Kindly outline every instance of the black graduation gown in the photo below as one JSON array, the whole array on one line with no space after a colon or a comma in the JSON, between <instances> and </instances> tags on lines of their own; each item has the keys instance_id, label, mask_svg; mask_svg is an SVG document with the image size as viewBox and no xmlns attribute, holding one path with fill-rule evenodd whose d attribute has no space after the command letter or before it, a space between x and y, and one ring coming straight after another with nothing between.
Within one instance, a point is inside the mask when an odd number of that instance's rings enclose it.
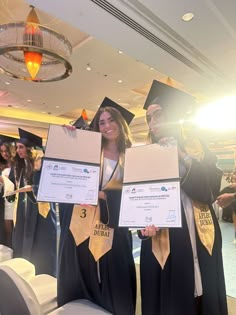
<instances>
[{"instance_id":1,"label":"black graduation gown","mask_svg":"<svg viewBox=\"0 0 236 315\"><path fill-rule=\"evenodd\" d=\"M142 315L195 315L194 282L193 254L187 225L184 210L182 205L182 228L173 228L169 229L170 243L170 253L163 271L152 252L151 239L143 240L142 242L140 266L141 284L142 310ZM196 230L196 241L198 258L200 267L203 290L202 303L202 315L227 315L226 295L223 268L221 249L222 245L221 232L214 212L211 206L212 192L210 188L210 182L213 181L214 174L209 175L210 168L206 171L206 165L202 165L198 162L193 160L191 168L185 181L182 188L190 198L209 204L215 228L215 239L212 256L210 256L200 240Z\"/></svg>"},{"instance_id":2,"label":"black graduation gown","mask_svg":"<svg viewBox=\"0 0 236 315\"><path fill-rule=\"evenodd\" d=\"M56 275L56 269L57 255L56 244L57 236L56 213L54 205L50 203L50 210L46 218L39 214L38 206L33 192L28 192L26 193L20 193L17 208L16 224L13 230L13 243L14 257L25 258L35 265L36 274L48 274L54 276ZM38 181L40 172L35 172L34 177ZM23 177L20 183L20 187L24 187ZM12 181L12 171L9 177ZM37 185L38 182L33 183Z\"/></svg>"},{"instance_id":3,"label":"black graduation gown","mask_svg":"<svg viewBox=\"0 0 236 315\"><path fill-rule=\"evenodd\" d=\"M121 191L106 191L108 206L110 210L110 222L109 227L114 227L114 235L112 249L103 256L99 261L101 280L100 284L98 280L98 266L93 257L88 247L89 243L89 238L77 247L69 228L73 207L73 205L61 204L59 206L61 226L61 232L59 252L58 299L59 306L76 299L87 299L101 306L115 315L134 315L136 303L136 280L135 267L132 252L132 240L130 232L125 228L118 228L118 218L119 214ZM107 211L105 202L100 201L101 221L107 223Z\"/></svg>"}]
</instances>

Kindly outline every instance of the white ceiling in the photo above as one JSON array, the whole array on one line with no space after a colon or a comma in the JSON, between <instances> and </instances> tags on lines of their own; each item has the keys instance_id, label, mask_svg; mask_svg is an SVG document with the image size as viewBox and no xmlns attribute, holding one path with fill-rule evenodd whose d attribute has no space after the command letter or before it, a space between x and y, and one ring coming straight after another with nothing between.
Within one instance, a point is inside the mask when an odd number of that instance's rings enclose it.
<instances>
[{"instance_id":1,"label":"white ceiling","mask_svg":"<svg viewBox=\"0 0 236 315\"><path fill-rule=\"evenodd\" d=\"M49 83L35 83L22 81L0 74L0 132L15 135L19 126L46 137L48 124L53 122L66 123L80 116L81 110L85 107L91 119L105 95L136 113L136 117L132 125L132 130L136 141L142 141L146 133L146 129L142 107L147 92L153 79L165 81L170 77L174 86L183 89L196 96L199 101L210 100L235 92L236 70L236 22L234 16L236 5L234 0L223 1L219 0L181 0L177 1L169 0L123 0L112 0L108 1L98 0L70 0L64 1L52 0L48 1L38 0L25 1L21 0L0 0L0 24L25 20L29 10L28 4L35 5L41 23L62 33L71 41L73 48L71 59L73 73L69 78L59 82ZM183 22L181 18L183 14L189 12L193 12L195 16L191 22ZM87 71L86 67L89 62L93 71ZM118 54L118 50L123 50L124 54ZM124 81L118 84L119 79ZM5 82L11 83L6 86Z\"/></svg>"}]
</instances>

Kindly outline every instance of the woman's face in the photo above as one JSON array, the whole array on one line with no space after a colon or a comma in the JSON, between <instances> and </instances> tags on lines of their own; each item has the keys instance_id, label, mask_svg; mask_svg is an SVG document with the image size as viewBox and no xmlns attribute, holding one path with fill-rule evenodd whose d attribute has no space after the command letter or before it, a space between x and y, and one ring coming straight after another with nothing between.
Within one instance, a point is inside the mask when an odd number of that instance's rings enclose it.
<instances>
[{"instance_id":1,"label":"woman's face","mask_svg":"<svg viewBox=\"0 0 236 315\"><path fill-rule=\"evenodd\" d=\"M115 120L113 118L109 112L103 112L100 116L98 126L99 124L99 130L102 134L102 135L106 140L111 141L117 140L120 134L120 131L119 126Z\"/></svg>"},{"instance_id":2,"label":"woman's face","mask_svg":"<svg viewBox=\"0 0 236 315\"><path fill-rule=\"evenodd\" d=\"M166 118L164 114L160 105L156 104L154 105L150 105L147 110L146 114L146 118L148 126L152 135L157 140L158 140L164 137L168 137L169 136L169 132L170 124L166 122Z\"/></svg>"},{"instance_id":3,"label":"woman's face","mask_svg":"<svg viewBox=\"0 0 236 315\"><path fill-rule=\"evenodd\" d=\"M7 161L9 161L11 157L10 154L10 153L7 147L3 144L2 146L1 144L0 150L2 157Z\"/></svg>"},{"instance_id":4,"label":"woman's face","mask_svg":"<svg viewBox=\"0 0 236 315\"><path fill-rule=\"evenodd\" d=\"M18 154L20 158L26 158L27 156L27 149L25 145L21 143L17 143L16 146L16 151Z\"/></svg>"}]
</instances>

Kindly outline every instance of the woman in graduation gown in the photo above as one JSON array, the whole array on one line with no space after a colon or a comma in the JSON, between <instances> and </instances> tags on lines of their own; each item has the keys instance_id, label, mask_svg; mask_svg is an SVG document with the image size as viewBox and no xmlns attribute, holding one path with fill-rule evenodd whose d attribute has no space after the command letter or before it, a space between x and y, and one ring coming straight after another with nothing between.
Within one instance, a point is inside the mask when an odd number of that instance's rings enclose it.
<instances>
[{"instance_id":1,"label":"woman in graduation gown","mask_svg":"<svg viewBox=\"0 0 236 315\"><path fill-rule=\"evenodd\" d=\"M10 202L4 197L0 197L0 234L4 236L0 238L0 244L3 244L9 247L12 247L12 240L13 220L13 216L14 202ZM1 175L8 179L9 175L13 161L13 158L15 154L15 140L17 139L4 135L0 135L0 155L5 163ZM0 193L3 196L5 191L3 187Z\"/></svg>"},{"instance_id":2,"label":"woman in graduation gown","mask_svg":"<svg viewBox=\"0 0 236 315\"><path fill-rule=\"evenodd\" d=\"M74 205L60 204L61 233L59 255L58 296L58 302L59 306L76 299L87 299L102 307L115 315L134 315L136 302L136 282L135 267L132 252L132 241L130 232L125 228L119 228L118 223L121 193L121 186L123 175L123 161L125 148L131 146L127 122L131 121L133 115L109 99L105 98L92 123L93 130L102 132L101 181L99 195L99 207L94 209L87 207L81 207ZM97 218L97 224L90 226L85 220L89 215L92 211L92 217ZM78 210L78 215L76 218L76 210ZM126 119L122 117L121 112Z\"/></svg>"},{"instance_id":3,"label":"woman in graduation gown","mask_svg":"<svg viewBox=\"0 0 236 315\"><path fill-rule=\"evenodd\" d=\"M14 220L13 239L13 243L14 257L25 258L35 265L36 274L48 274L54 276L56 275L56 232L56 211L52 204L44 203L37 203L36 198L37 188L39 180L42 154L32 149L36 147L42 148L42 138L19 128L19 132L20 138L17 142L16 147L16 155L14 161L14 166L11 171L9 177L14 183L16 189L21 191L15 195L16 199L16 208Z\"/></svg>"},{"instance_id":4,"label":"woman in graduation gown","mask_svg":"<svg viewBox=\"0 0 236 315\"><path fill-rule=\"evenodd\" d=\"M211 205L219 191L222 172L215 165L215 160L203 147L197 139L192 139L191 143L194 147L186 146L178 131L178 125L174 122L180 120L181 110L184 114L184 104L188 106L192 98L185 93L159 82L154 81L144 107L147 111L147 121L150 132L151 142L168 145L175 138L178 143L180 174L182 228L158 229L152 225L141 231L142 243L140 265L141 281L142 315L227 315L226 296L221 249L222 245L221 232L215 214ZM198 154L190 156L191 151Z\"/></svg>"}]
</instances>

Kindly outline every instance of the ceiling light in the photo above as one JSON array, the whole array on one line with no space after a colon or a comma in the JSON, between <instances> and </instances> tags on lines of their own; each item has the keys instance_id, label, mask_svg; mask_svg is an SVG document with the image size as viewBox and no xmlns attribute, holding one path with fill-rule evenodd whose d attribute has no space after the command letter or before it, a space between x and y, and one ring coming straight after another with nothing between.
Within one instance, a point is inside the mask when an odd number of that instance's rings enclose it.
<instances>
[{"instance_id":1,"label":"ceiling light","mask_svg":"<svg viewBox=\"0 0 236 315\"><path fill-rule=\"evenodd\" d=\"M57 108L61 107L57 105L56 108Z\"/></svg>"},{"instance_id":2,"label":"ceiling light","mask_svg":"<svg viewBox=\"0 0 236 315\"><path fill-rule=\"evenodd\" d=\"M122 80L118 80L118 83L122 83L123 81Z\"/></svg>"},{"instance_id":3,"label":"ceiling light","mask_svg":"<svg viewBox=\"0 0 236 315\"><path fill-rule=\"evenodd\" d=\"M33 6L30 5L31 9L26 22L17 22L0 25L0 68L6 73L15 78L25 80L36 82L50 82L64 79L70 75L72 71L72 67L68 60L72 51L71 43L62 35L53 30L41 25Z\"/></svg>"},{"instance_id":4,"label":"ceiling light","mask_svg":"<svg viewBox=\"0 0 236 315\"><path fill-rule=\"evenodd\" d=\"M6 85L10 85L10 83L9 82L5 82Z\"/></svg>"},{"instance_id":5,"label":"ceiling light","mask_svg":"<svg viewBox=\"0 0 236 315\"><path fill-rule=\"evenodd\" d=\"M86 69L87 71L91 71L93 69L89 66L91 65L88 63Z\"/></svg>"},{"instance_id":6,"label":"ceiling light","mask_svg":"<svg viewBox=\"0 0 236 315\"><path fill-rule=\"evenodd\" d=\"M29 100L28 98L27 102L31 102L30 98Z\"/></svg>"},{"instance_id":7,"label":"ceiling light","mask_svg":"<svg viewBox=\"0 0 236 315\"><path fill-rule=\"evenodd\" d=\"M200 127L205 129L209 129L225 131L236 129L235 121L236 111L235 102L236 104L236 96L230 96L209 104L201 108L197 113L194 119L195 123Z\"/></svg>"},{"instance_id":8,"label":"ceiling light","mask_svg":"<svg viewBox=\"0 0 236 315\"><path fill-rule=\"evenodd\" d=\"M123 54L123 52L119 50L118 52L119 54Z\"/></svg>"},{"instance_id":9,"label":"ceiling light","mask_svg":"<svg viewBox=\"0 0 236 315\"><path fill-rule=\"evenodd\" d=\"M154 68L152 67L150 67L150 70L154 70Z\"/></svg>"},{"instance_id":10,"label":"ceiling light","mask_svg":"<svg viewBox=\"0 0 236 315\"><path fill-rule=\"evenodd\" d=\"M183 15L182 18L183 21L188 22L192 20L194 16L194 14L192 13L187 13Z\"/></svg>"}]
</instances>

